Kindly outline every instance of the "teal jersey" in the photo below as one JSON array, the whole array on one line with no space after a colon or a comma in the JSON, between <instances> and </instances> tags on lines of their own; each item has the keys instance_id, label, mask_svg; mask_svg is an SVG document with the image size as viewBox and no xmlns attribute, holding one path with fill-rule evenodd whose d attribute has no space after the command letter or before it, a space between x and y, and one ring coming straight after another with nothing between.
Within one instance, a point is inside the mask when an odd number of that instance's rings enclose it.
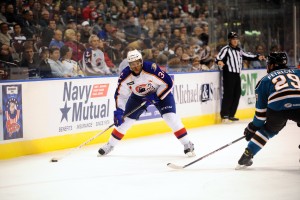
<instances>
[{"instance_id":1,"label":"teal jersey","mask_svg":"<svg viewBox=\"0 0 300 200\"><path fill-rule=\"evenodd\" d=\"M281 69L272 72L265 76L257 83L255 91L256 97L256 110L255 115L253 121L254 125L261 128L264 124L266 119L266 114L267 108L277 111L287 110L300 109L300 70L296 69Z\"/></svg>"}]
</instances>

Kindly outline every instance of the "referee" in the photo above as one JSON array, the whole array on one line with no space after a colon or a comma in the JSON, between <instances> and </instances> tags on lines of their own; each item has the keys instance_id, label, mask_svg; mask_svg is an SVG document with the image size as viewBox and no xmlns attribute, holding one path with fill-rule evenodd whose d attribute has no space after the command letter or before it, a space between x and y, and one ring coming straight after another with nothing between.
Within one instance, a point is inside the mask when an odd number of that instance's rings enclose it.
<instances>
[{"instance_id":1,"label":"referee","mask_svg":"<svg viewBox=\"0 0 300 200\"><path fill-rule=\"evenodd\" d=\"M221 115L222 122L237 121L240 119L234 117L235 116L238 106L241 93L241 83L240 74L243 64L243 60L262 60L266 58L262 55L255 55L244 52L241 48L238 47L239 42L239 38L237 32L230 32L228 35L229 44L223 47L218 54L215 61L220 68L223 69L223 95L220 115Z\"/></svg>"}]
</instances>

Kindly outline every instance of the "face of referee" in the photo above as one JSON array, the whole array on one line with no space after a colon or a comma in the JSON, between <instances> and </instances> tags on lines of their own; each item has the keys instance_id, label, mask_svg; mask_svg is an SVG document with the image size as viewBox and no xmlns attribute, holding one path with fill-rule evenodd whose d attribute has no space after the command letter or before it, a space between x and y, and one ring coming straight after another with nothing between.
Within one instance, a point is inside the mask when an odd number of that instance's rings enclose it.
<instances>
[{"instance_id":1,"label":"face of referee","mask_svg":"<svg viewBox=\"0 0 300 200\"><path fill-rule=\"evenodd\" d=\"M232 38L230 41L230 45L234 48L238 46L239 42L239 39L237 38Z\"/></svg>"}]
</instances>

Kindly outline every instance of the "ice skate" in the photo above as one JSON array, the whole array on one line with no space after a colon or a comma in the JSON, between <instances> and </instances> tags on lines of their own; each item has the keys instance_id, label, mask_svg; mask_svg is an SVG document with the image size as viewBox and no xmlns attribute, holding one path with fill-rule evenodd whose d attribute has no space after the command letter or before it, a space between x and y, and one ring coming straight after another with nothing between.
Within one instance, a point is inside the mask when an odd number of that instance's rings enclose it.
<instances>
[{"instance_id":1,"label":"ice skate","mask_svg":"<svg viewBox=\"0 0 300 200\"><path fill-rule=\"evenodd\" d=\"M238 162L238 164L236 168L236 170L242 169L252 165L253 164L252 157L253 159L253 154L251 152L247 147L245 150L245 151L241 157Z\"/></svg>"},{"instance_id":2,"label":"ice skate","mask_svg":"<svg viewBox=\"0 0 300 200\"><path fill-rule=\"evenodd\" d=\"M230 120L228 121L234 122L239 121L239 118L231 117L227 118Z\"/></svg>"},{"instance_id":3,"label":"ice skate","mask_svg":"<svg viewBox=\"0 0 300 200\"><path fill-rule=\"evenodd\" d=\"M99 149L98 152L98 154L99 152L98 157L106 155L111 152L114 148L111 144L108 143L106 144Z\"/></svg>"},{"instance_id":4,"label":"ice skate","mask_svg":"<svg viewBox=\"0 0 300 200\"><path fill-rule=\"evenodd\" d=\"M226 124L228 124L232 122L231 119L230 121L228 116L224 116L222 117L221 118L221 123Z\"/></svg>"},{"instance_id":5,"label":"ice skate","mask_svg":"<svg viewBox=\"0 0 300 200\"><path fill-rule=\"evenodd\" d=\"M192 142L188 142L188 143L184 145L184 153L189 157L194 157L195 155L194 148L194 144Z\"/></svg>"}]
</instances>

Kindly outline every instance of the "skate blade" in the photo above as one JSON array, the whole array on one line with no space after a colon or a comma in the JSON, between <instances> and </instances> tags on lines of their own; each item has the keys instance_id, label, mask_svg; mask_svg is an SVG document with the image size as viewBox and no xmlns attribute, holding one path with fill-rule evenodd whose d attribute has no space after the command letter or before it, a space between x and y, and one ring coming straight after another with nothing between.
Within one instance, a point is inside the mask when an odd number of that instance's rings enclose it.
<instances>
[{"instance_id":1,"label":"skate blade","mask_svg":"<svg viewBox=\"0 0 300 200\"><path fill-rule=\"evenodd\" d=\"M235 169L236 170L241 170L247 168L249 166L244 165L240 165L238 164Z\"/></svg>"},{"instance_id":2,"label":"skate blade","mask_svg":"<svg viewBox=\"0 0 300 200\"><path fill-rule=\"evenodd\" d=\"M194 151L192 152L188 152L185 154L189 157L195 157L196 155Z\"/></svg>"},{"instance_id":3,"label":"skate blade","mask_svg":"<svg viewBox=\"0 0 300 200\"><path fill-rule=\"evenodd\" d=\"M232 124L234 122L228 119L222 119L221 122L223 124Z\"/></svg>"}]
</instances>

